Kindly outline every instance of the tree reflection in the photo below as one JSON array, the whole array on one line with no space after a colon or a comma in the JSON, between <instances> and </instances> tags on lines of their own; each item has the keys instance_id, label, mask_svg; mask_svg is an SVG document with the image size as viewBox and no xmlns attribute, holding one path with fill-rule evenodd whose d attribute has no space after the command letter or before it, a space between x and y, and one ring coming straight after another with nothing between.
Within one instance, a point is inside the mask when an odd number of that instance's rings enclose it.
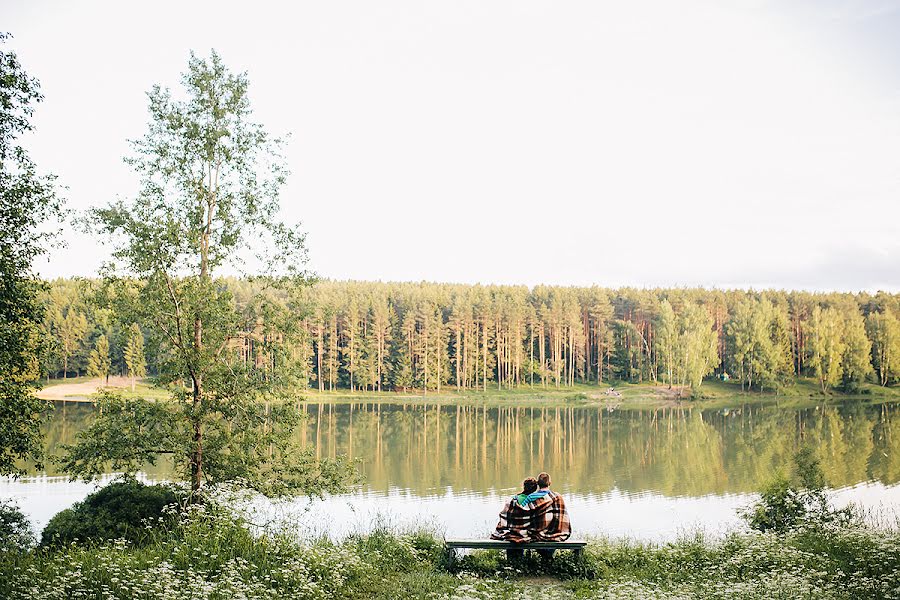
<instances>
[{"instance_id":1,"label":"tree reflection","mask_svg":"<svg viewBox=\"0 0 900 600\"><path fill-rule=\"evenodd\" d=\"M671 497L756 491L779 469L789 469L792 455L803 442L812 444L831 485L839 487L874 479L888 485L900 481L900 421L897 404L872 405L859 403L801 409L744 405L734 409L700 410L690 406L641 410L619 410L561 405L488 407L483 405L368 402L347 404L322 403L305 405L306 425L298 430L299 442L322 458L344 454L360 459L367 490L383 492L398 488L419 495L444 495L449 487L456 493L484 494L493 490L512 491L524 477L545 470L553 474L558 489L600 494L616 489L629 493L654 491ZM88 404L59 403L45 428L48 454L59 454L61 444L73 443L75 433L85 427L94 409ZM171 467L163 463L147 470L150 477L166 478ZM50 462L47 475L58 475Z\"/></svg>"}]
</instances>

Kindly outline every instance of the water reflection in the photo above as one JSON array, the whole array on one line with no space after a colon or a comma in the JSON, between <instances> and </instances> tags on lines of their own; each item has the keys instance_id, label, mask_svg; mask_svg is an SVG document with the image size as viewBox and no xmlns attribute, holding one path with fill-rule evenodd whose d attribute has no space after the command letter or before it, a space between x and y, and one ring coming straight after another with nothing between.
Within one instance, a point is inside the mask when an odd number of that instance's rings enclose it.
<instances>
[{"instance_id":1,"label":"water reflection","mask_svg":"<svg viewBox=\"0 0 900 600\"><path fill-rule=\"evenodd\" d=\"M607 412L603 407L542 406L520 407L387 403L340 404L323 403L303 405L308 419L298 433L300 443L321 457L345 454L358 459L365 478L364 490L384 492L397 488L422 496L442 494L449 488L460 494L487 494L514 488L522 477L545 469L555 476L557 487L584 494L602 494L616 490L634 494L648 491L667 496L696 496L757 491L777 469L787 467L796 448L806 440L815 447L831 486L842 487L873 480L890 486L900 480L900 417L897 404L874 405L859 403L790 410L773 406L749 406L720 410L701 410L689 407ZM87 423L94 408L87 404L59 403L46 427L48 453L58 454ZM172 466L163 462L145 469L149 478L168 478ZM58 475L52 463L47 465L46 475Z\"/></svg>"},{"instance_id":2,"label":"water reflection","mask_svg":"<svg viewBox=\"0 0 900 600\"><path fill-rule=\"evenodd\" d=\"M816 450L831 485L841 487L872 480L893 485L900 477L897 405L852 404L801 409L750 406L721 410L701 410L689 407L607 412L603 407L546 406L542 407L501 407L396 403L330 404L306 405L308 420L300 442L315 449L318 456L334 456L342 453L361 459L367 489L386 492L391 488L407 489L419 495L439 494L449 486L458 492L481 493L514 487L522 477L545 469L555 475L559 487L582 493L602 494L617 489L631 494L650 491L669 496L695 496L756 491L780 468L787 468L798 445L808 440Z\"/></svg>"},{"instance_id":3,"label":"water reflection","mask_svg":"<svg viewBox=\"0 0 900 600\"><path fill-rule=\"evenodd\" d=\"M891 510L900 500L900 452L900 404L853 403L804 409L747 405L729 409L703 410L691 407L607 411L603 408L558 405L503 407L386 402L346 404L323 403L303 405L307 420L297 433L299 442L321 457L345 454L358 459L366 482L355 493L319 501L315 511L305 512L306 501L293 504L308 520L304 527L313 533L327 521L330 535L368 528L383 515L401 524L431 523L452 536L484 536L494 526L500 505L525 476L545 469L553 474L556 488L566 494L576 532L634 536L645 539L669 539L682 530L699 526L715 532L738 525L736 509L747 504L778 468L786 468L800 443L812 443L832 486L843 489L834 495L839 503L854 501L870 508ZM0 479L0 494L18 498L38 529L57 511L82 498L95 486L65 481L50 462L41 476L16 480ZM55 455L87 425L94 410L90 404L59 403L46 426L47 451ZM145 469L147 479L170 479L171 462L163 462Z\"/></svg>"}]
</instances>

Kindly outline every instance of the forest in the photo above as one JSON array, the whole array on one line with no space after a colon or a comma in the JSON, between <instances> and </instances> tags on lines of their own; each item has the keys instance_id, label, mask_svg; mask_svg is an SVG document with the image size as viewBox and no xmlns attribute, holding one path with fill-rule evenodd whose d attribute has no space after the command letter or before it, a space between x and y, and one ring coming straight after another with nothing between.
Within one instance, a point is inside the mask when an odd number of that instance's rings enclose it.
<instances>
[{"instance_id":1,"label":"forest","mask_svg":"<svg viewBox=\"0 0 900 600\"><path fill-rule=\"evenodd\" d=\"M303 290L298 297L290 297L258 280L222 278L218 283L245 319L230 336L229 349L233 359L261 367L277 359L267 354L266 338L288 338L287 328L293 330L289 361L297 380L316 390L386 391L501 390L524 386L563 387L587 383L599 385L627 382L698 388L707 376L740 382L741 389L778 391L799 377L812 377L824 391L857 392L862 384L895 385L900 377L900 296L895 294L786 292L774 291L496 286L446 284L319 281ZM132 322L117 310L99 281L87 279L51 280L44 295L46 349L40 364L47 379L92 374L155 375L166 352L166 339L153 337L154 324ZM253 298L262 293L287 307L293 323L267 322L265 314L253 309Z\"/></svg>"}]
</instances>

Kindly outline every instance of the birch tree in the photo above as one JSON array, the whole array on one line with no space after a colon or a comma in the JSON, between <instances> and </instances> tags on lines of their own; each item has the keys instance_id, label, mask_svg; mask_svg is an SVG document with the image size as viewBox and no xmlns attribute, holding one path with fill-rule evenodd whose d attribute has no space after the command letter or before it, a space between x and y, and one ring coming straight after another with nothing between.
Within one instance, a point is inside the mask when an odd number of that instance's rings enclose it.
<instances>
[{"instance_id":1,"label":"birch tree","mask_svg":"<svg viewBox=\"0 0 900 600\"><path fill-rule=\"evenodd\" d=\"M162 384L186 380L187 387L177 387L171 403L140 406L138 402L106 397L104 414L69 449L63 467L72 473L90 478L102 472L106 460L130 473L168 452L195 494L207 484L234 482L270 495L341 489L346 474L341 464L320 463L294 445L290 434L300 419L288 385L297 374L292 344L298 332L289 302L276 302L265 290L278 285L288 297L306 283L304 234L280 219L280 190L287 174L281 152L282 142L251 119L247 74L232 74L214 51L208 59L192 55L179 94L155 85L148 94L150 118L145 137L132 142L133 152L126 160L142 180L137 197L92 210L88 219L99 236L112 242L114 262L105 270L107 282L147 332L159 338L163 351L159 367ZM226 268L251 273L265 282L240 311L220 272ZM239 360L236 349L243 335L253 338L254 361ZM136 416L160 412L153 428L146 428Z\"/></svg>"}]
</instances>

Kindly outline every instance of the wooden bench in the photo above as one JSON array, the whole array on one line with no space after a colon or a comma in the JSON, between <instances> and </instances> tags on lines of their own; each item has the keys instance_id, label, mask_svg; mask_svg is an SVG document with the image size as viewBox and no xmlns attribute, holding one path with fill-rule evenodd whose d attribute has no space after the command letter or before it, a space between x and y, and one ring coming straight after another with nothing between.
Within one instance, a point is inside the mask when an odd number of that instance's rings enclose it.
<instances>
[{"instance_id":1,"label":"wooden bench","mask_svg":"<svg viewBox=\"0 0 900 600\"><path fill-rule=\"evenodd\" d=\"M547 549L560 550L572 550L576 559L580 559L586 545L586 541L544 542L516 543L501 540L479 539L447 539L444 544L451 564L455 561L457 549L486 549L505 550L509 549L526 550L543 550Z\"/></svg>"}]
</instances>

